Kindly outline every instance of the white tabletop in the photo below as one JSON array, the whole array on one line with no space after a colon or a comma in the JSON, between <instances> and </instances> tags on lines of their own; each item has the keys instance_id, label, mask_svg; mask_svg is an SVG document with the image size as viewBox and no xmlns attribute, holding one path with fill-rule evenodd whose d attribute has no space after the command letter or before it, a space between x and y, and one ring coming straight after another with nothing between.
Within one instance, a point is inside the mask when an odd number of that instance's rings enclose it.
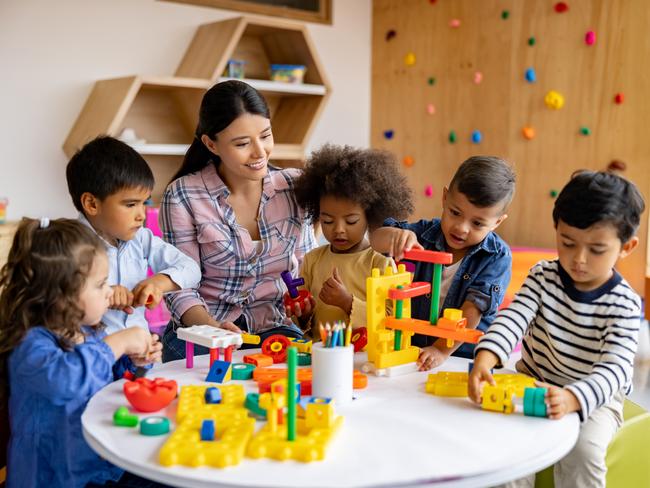
<instances>
[{"instance_id":1,"label":"white tabletop","mask_svg":"<svg viewBox=\"0 0 650 488\"><path fill-rule=\"evenodd\" d=\"M266 486L273 487L304 487L327 486L348 487L433 485L443 487L479 487L499 484L542 469L563 457L575 443L580 429L577 414L569 415L560 420L526 417L521 412L508 415L484 411L465 398L438 397L425 393L424 387L429 371L390 378L369 376L368 388L355 391L355 401L337 408L337 412L345 417L343 426L329 447L324 461L309 463L246 459L237 466L224 469L177 466L166 468L158 464L158 452L168 436L148 437L139 434L139 430L113 426L112 415L117 407L128 404L122 392L123 379L108 385L91 399L82 418L84 437L93 449L111 462L138 475L171 485L187 487L227 486L238 487ZM148 374L149 378L162 377L175 380L180 384L202 384L208 370L208 356L196 356L193 369L186 369L184 360L158 365ZM467 372L467 360L452 357L437 370ZM166 415L175 423L176 400L163 411L139 416ZM365 354L356 354L356 368L365 361ZM245 381L247 391L257 391L255 382ZM237 362L244 353L238 350L232 357Z\"/></svg>"}]
</instances>

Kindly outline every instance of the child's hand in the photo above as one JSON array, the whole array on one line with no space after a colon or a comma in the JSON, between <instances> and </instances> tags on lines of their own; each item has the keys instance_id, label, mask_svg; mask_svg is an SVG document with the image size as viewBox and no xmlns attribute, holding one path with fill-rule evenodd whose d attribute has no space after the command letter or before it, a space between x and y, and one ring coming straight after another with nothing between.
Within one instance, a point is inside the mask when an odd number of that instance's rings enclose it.
<instances>
[{"instance_id":1,"label":"child's hand","mask_svg":"<svg viewBox=\"0 0 650 488\"><path fill-rule=\"evenodd\" d=\"M426 371L439 366L448 359L448 355L432 345L428 347L422 348L419 357L417 361L418 371Z\"/></svg>"},{"instance_id":2,"label":"child's hand","mask_svg":"<svg viewBox=\"0 0 650 488\"><path fill-rule=\"evenodd\" d=\"M486 350L481 350L476 356L472 370L469 375L468 382L468 395L471 400L477 404L481 404L481 383L485 381L492 385L496 385L494 378L492 377L491 370L498 362L498 357L493 353Z\"/></svg>"},{"instance_id":3,"label":"child's hand","mask_svg":"<svg viewBox=\"0 0 650 488\"><path fill-rule=\"evenodd\" d=\"M155 308L160 302L163 296L163 292L156 282L155 277L151 277L142 281L135 286L133 290L133 305L136 307L145 305L150 309Z\"/></svg>"},{"instance_id":4,"label":"child's hand","mask_svg":"<svg viewBox=\"0 0 650 488\"><path fill-rule=\"evenodd\" d=\"M139 367L144 366L156 362L160 362L162 357L162 344L159 339L159 336L155 334L151 334L151 345L149 350L146 354L142 355L128 355L134 365Z\"/></svg>"},{"instance_id":5,"label":"child's hand","mask_svg":"<svg viewBox=\"0 0 650 488\"><path fill-rule=\"evenodd\" d=\"M119 358L124 355L145 357L149 352L154 349L154 342L151 334L146 330L140 327L131 327L119 331L109 335L104 338L104 342L111 348L116 358Z\"/></svg>"},{"instance_id":6,"label":"child's hand","mask_svg":"<svg viewBox=\"0 0 650 488\"><path fill-rule=\"evenodd\" d=\"M553 419L559 419L569 413L580 410L580 405L578 400L572 392L564 388L548 384L537 380L534 384L538 387L547 388L546 398L547 414L548 418Z\"/></svg>"},{"instance_id":7,"label":"child's hand","mask_svg":"<svg viewBox=\"0 0 650 488\"><path fill-rule=\"evenodd\" d=\"M112 296L109 302L109 308L121 310L128 314L132 314L134 310L133 307L133 300L134 296L132 292L126 288L120 285L112 285L113 292Z\"/></svg>"},{"instance_id":8,"label":"child's hand","mask_svg":"<svg viewBox=\"0 0 650 488\"><path fill-rule=\"evenodd\" d=\"M307 319L311 317L315 308L316 304L315 299L310 295L308 299L304 301L305 308L301 307L300 303L295 303L292 308L291 306L285 306L285 312L288 317L294 316L301 319Z\"/></svg>"},{"instance_id":9,"label":"child's hand","mask_svg":"<svg viewBox=\"0 0 650 488\"><path fill-rule=\"evenodd\" d=\"M347 290L339 274L338 270L335 266L332 272L332 276L326 281L323 284L318 298L326 304L337 307L343 310L346 314L350 314L352 309L353 297Z\"/></svg>"}]
</instances>

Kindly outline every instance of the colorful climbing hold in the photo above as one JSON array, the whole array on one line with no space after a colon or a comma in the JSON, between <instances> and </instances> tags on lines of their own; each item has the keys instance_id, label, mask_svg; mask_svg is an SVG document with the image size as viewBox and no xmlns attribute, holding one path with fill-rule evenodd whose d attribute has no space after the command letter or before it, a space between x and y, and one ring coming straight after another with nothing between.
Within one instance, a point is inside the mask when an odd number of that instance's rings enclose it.
<instances>
[{"instance_id":1,"label":"colorful climbing hold","mask_svg":"<svg viewBox=\"0 0 650 488\"><path fill-rule=\"evenodd\" d=\"M391 130L386 130L383 132L384 138L389 140L393 138L394 134L394 132L391 128Z\"/></svg>"},{"instance_id":2,"label":"colorful climbing hold","mask_svg":"<svg viewBox=\"0 0 650 488\"><path fill-rule=\"evenodd\" d=\"M479 84L482 82L483 76L482 72L477 71L477 72L474 73L474 82L475 84Z\"/></svg>"},{"instance_id":3,"label":"colorful climbing hold","mask_svg":"<svg viewBox=\"0 0 650 488\"><path fill-rule=\"evenodd\" d=\"M427 104L426 110L429 115L433 115L435 112L435 107L432 103L428 103L430 104Z\"/></svg>"},{"instance_id":4,"label":"colorful climbing hold","mask_svg":"<svg viewBox=\"0 0 650 488\"><path fill-rule=\"evenodd\" d=\"M453 130L451 131L450 132L448 138L450 143L454 144L457 140L457 135L455 131Z\"/></svg>"},{"instance_id":5,"label":"colorful climbing hold","mask_svg":"<svg viewBox=\"0 0 650 488\"><path fill-rule=\"evenodd\" d=\"M555 12L560 13L564 13L568 11L569 9L569 7L567 3L563 2L557 2L554 7Z\"/></svg>"},{"instance_id":6,"label":"colorful climbing hold","mask_svg":"<svg viewBox=\"0 0 650 488\"><path fill-rule=\"evenodd\" d=\"M429 77L427 81L429 85L433 86L435 84L436 80L434 77Z\"/></svg>"},{"instance_id":7,"label":"colorful climbing hold","mask_svg":"<svg viewBox=\"0 0 650 488\"><path fill-rule=\"evenodd\" d=\"M558 195L558 191L554 189L551 189L549 193L549 194L552 198L556 198Z\"/></svg>"},{"instance_id":8,"label":"colorful climbing hold","mask_svg":"<svg viewBox=\"0 0 650 488\"><path fill-rule=\"evenodd\" d=\"M449 26L453 28L457 28L460 27L461 23L462 22L458 19L453 19L449 21Z\"/></svg>"},{"instance_id":9,"label":"colorful climbing hold","mask_svg":"<svg viewBox=\"0 0 650 488\"><path fill-rule=\"evenodd\" d=\"M433 195L433 188L431 184L427 185L426 184L424 192L426 197L432 197Z\"/></svg>"},{"instance_id":10,"label":"colorful climbing hold","mask_svg":"<svg viewBox=\"0 0 650 488\"><path fill-rule=\"evenodd\" d=\"M404 59L404 63L408 66L413 66L416 62L416 58L414 53L410 52L408 53L407 53Z\"/></svg>"},{"instance_id":11,"label":"colorful climbing hold","mask_svg":"<svg viewBox=\"0 0 650 488\"><path fill-rule=\"evenodd\" d=\"M607 165L607 170L611 172L621 172L625 171L627 167L626 163L620 160L613 160Z\"/></svg>"},{"instance_id":12,"label":"colorful climbing hold","mask_svg":"<svg viewBox=\"0 0 650 488\"><path fill-rule=\"evenodd\" d=\"M409 167L413 166L414 162L414 158L412 156L408 155L403 158L403 162L402 160L404 166Z\"/></svg>"},{"instance_id":13,"label":"colorful climbing hold","mask_svg":"<svg viewBox=\"0 0 650 488\"><path fill-rule=\"evenodd\" d=\"M501 18L504 20L506 20L508 19L510 14L508 10L503 10L501 14Z\"/></svg>"},{"instance_id":14,"label":"colorful climbing hold","mask_svg":"<svg viewBox=\"0 0 650 488\"><path fill-rule=\"evenodd\" d=\"M533 47L536 43L536 38L534 37L529 37L527 42L529 46Z\"/></svg>"},{"instance_id":15,"label":"colorful climbing hold","mask_svg":"<svg viewBox=\"0 0 650 488\"><path fill-rule=\"evenodd\" d=\"M532 140L535 136L535 132L534 128L529 126L525 126L522 130L523 137L528 140Z\"/></svg>"},{"instance_id":16,"label":"colorful climbing hold","mask_svg":"<svg viewBox=\"0 0 650 488\"><path fill-rule=\"evenodd\" d=\"M536 81L536 73L533 67L526 69L525 74L525 78L527 82L531 83L535 83Z\"/></svg>"},{"instance_id":17,"label":"colorful climbing hold","mask_svg":"<svg viewBox=\"0 0 650 488\"><path fill-rule=\"evenodd\" d=\"M544 101L547 106L548 107L555 110L558 110L562 108L564 104L564 97L558 92L554 90L550 90L546 95Z\"/></svg>"},{"instance_id":18,"label":"colorful climbing hold","mask_svg":"<svg viewBox=\"0 0 650 488\"><path fill-rule=\"evenodd\" d=\"M388 41L392 40L396 35L396 31L392 29L388 31L387 31L385 35L385 40Z\"/></svg>"},{"instance_id":19,"label":"colorful climbing hold","mask_svg":"<svg viewBox=\"0 0 650 488\"><path fill-rule=\"evenodd\" d=\"M594 31L588 31L585 35L585 43L590 46L595 44L596 40L596 35Z\"/></svg>"},{"instance_id":20,"label":"colorful climbing hold","mask_svg":"<svg viewBox=\"0 0 650 488\"><path fill-rule=\"evenodd\" d=\"M591 134L591 130L587 127L586 126L582 126L580 129L580 133L585 136L589 136Z\"/></svg>"},{"instance_id":21,"label":"colorful climbing hold","mask_svg":"<svg viewBox=\"0 0 650 488\"><path fill-rule=\"evenodd\" d=\"M482 140L482 134L480 131L476 130L474 130L471 135L471 141L475 144L480 144Z\"/></svg>"},{"instance_id":22,"label":"colorful climbing hold","mask_svg":"<svg viewBox=\"0 0 650 488\"><path fill-rule=\"evenodd\" d=\"M623 93L617 93L615 96L615 103L618 104L622 104L624 101L624 97Z\"/></svg>"}]
</instances>

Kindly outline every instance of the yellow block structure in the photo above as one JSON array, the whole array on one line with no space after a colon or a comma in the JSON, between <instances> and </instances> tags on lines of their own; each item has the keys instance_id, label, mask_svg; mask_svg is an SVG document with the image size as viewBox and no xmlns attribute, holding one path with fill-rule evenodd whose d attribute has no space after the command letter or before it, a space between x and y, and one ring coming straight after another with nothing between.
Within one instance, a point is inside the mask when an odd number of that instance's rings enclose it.
<instances>
[{"instance_id":1,"label":"yellow block structure","mask_svg":"<svg viewBox=\"0 0 650 488\"><path fill-rule=\"evenodd\" d=\"M521 374L496 374L492 376L496 382L496 386L492 386L488 384L484 384L483 389L483 408L490 410L501 411L508 410L512 405L502 399L507 395L510 400L513 395L520 397L524 397L525 388L535 386L535 381L532 377ZM437 396L458 397L466 397L468 394L468 373L464 372L438 372L433 374L429 374L425 387L426 392Z\"/></svg>"}]
</instances>

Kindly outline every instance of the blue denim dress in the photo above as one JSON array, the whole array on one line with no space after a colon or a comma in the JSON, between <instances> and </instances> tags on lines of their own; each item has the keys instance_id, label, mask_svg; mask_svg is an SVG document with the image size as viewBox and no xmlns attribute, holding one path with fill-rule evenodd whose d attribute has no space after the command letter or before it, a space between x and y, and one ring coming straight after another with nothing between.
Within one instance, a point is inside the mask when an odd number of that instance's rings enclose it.
<instances>
[{"instance_id":1,"label":"blue denim dress","mask_svg":"<svg viewBox=\"0 0 650 488\"><path fill-rule=\"evenodd\" d=\"M465 300L475 304L482 314L478 329L485 331L495 317L511 278L512 266L512 255L509 247L495 232L490 232L485 239L468 250L453 279L444 302L440 308L441 313L446 308L461 308ZM439 219L423 220L414 223L400 222L388 218L383 225L414 231L421 245L427 250L446 252L446 244ZM412 317L424 320L429 320L431 301L431 295L412 299ZM432 282L434 265L429 263L417 262L413 281ZM436 338L415 334L412 341L413 345L424 347L432 345ZM454 352L454 356L473 358L474 345L466 343Z\"/></svg>"}]
</instances>

